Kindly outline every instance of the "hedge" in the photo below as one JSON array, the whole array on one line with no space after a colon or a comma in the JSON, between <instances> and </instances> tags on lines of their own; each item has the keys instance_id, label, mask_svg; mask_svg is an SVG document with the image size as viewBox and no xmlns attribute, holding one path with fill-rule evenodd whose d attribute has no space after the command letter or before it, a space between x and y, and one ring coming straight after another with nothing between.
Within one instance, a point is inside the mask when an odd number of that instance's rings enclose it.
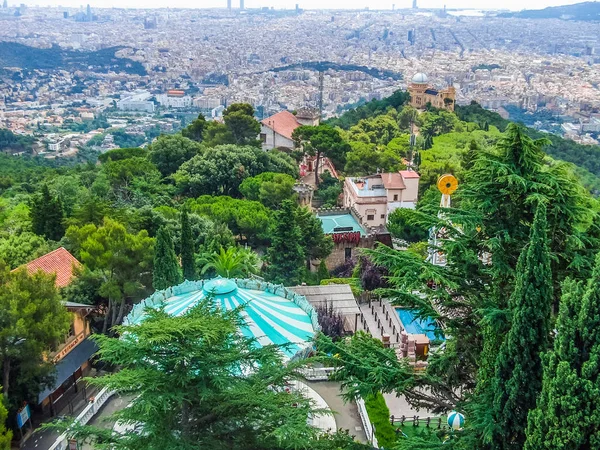
<instances>
[{"instance_id":1,"label":"hedge","mask_svg":"<svg viewBox=\"0 0 600 450\"><path fill-rule=\"evenodd\" d=\"M379 447L387 448L391 448L395 445L396 439L395 429L390 422L390 412L381 393L378 393L374 396L369 396L365 398L365 404L368 415L371 422L375 427L375 435L377 439Z\"/></svg>"}]
</instances>

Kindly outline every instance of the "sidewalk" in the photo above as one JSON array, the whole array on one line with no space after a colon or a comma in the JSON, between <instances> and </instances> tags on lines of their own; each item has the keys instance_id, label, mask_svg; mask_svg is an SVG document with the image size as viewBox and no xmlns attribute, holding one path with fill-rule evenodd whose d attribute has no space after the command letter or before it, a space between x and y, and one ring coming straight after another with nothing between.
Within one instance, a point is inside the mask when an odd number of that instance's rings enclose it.
<instances>
[{"instance_id":1,"label":"sidewalk","mask_svg":"<svg viewBox=\"0 0 600 450\"><path fill-rule=\"evenodd\" d=\"M337 429L349 430L351 436L355 436L355 439L360 442L367 442L366 437L358 411L356 404L354 402L344 403L339 390L339 383L328 381L317 381L313 382L304 382L317 392L325 401L334 414Z\"/></svg>"},{"instance_id":2,"label":"sidewalk","mask_svg":"<svg viewBox=\"0 0 600 450\"><path fill-rule=\"evenodd\" d=\"M51 430L40 430L38 427L33 433L25 442L21 448L23 450L46 450L52 446L60 434ZM57 416L43 421L42 423L47 423L55 420L59 417L75 418L88 404L88 399L98 391L98 388L90 385L86 389L86 398L80 398L72 405L73 409L73 413L71 416L69 404L67 405L61 410Z\"/></svg>"}]
</instances>

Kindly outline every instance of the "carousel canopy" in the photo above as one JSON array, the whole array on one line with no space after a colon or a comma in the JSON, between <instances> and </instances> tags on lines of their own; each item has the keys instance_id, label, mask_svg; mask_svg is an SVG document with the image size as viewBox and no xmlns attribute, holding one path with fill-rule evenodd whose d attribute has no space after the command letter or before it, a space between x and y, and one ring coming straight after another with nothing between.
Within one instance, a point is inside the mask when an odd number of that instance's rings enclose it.
<instances>
[{"instance_id":1,"label":"carousel canopy","mask_svg":"<svg viewBox=\"0 0 600 450\"><path fill-rule=\"evenodd\" d=\"M282 350L290 358L306 348L318 327L316 313L305 297L283 287L253 280L237 280L218 278L209 281L185 282L178 286L154 293L151 297L138 304L126 319L125 324L137 324L144 320L145 308L150 307L157 308L163 305L166 312L173 316L180 316L207 296L212 295L215 306L229 310L240 307L245 324L240 331L246 336L255 338L259 345L282 344L290 344Z\"/></svg>"}]
</instances>

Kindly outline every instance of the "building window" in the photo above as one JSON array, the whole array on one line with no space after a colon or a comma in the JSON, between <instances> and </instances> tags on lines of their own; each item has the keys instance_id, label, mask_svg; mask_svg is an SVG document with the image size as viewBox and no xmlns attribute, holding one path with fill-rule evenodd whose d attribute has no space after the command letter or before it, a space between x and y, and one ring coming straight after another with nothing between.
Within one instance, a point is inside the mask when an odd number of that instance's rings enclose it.
<instances>
[{"instance_id":1,"label":"building window","mask_svg":"<svg viewBox=\"0 0 600 450\"><path fill-rule=\"evenodd\" d=\"M385 219L385 214L381 214L380 218L383 219Z\"/></svg>"},{"instance_id":2,"label":"building window","mask_svg":"<svg viewBox=\"0 0 600 450\"><path fill-rule=\"evenodd\" d=\"M374 216L373 214L369 214L368 216L367 214L367 220L370 221L374 220Z\"/></svg>"},{"instance_id":3,"label":"building window","mask_svg":"<svg viewBox=\"0 0 600 450\"><path fill-rule=\"evenodd\" d=\"M266 141L267 137L265 133L260 133L260 139L262 143L266 143Z\"/></svg>"},{"instance_id":4,"label":"building window","mask_svg":"<svg viewBox=\"0 0 600 450\"><path fill-rule=\"evenodd\" d=\"M352 248L345 248L345 259L348 260L352 258Z\"/></svg>"},{"instance_id":5,"label":"building window","mask_svg":"<svg viewBox=\"0 0 600 450\"><path fill-rule=\"evenodd\" d=\"M393 201L398 201L398 194L394 194L393 199Z\"/></svg>"}]
</instances>

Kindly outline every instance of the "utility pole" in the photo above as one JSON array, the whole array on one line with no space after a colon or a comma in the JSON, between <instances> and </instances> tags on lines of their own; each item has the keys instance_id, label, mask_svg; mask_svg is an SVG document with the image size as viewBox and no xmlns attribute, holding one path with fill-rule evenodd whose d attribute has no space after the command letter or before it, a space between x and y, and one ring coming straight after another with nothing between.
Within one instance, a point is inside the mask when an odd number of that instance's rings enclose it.
<instances>
[{"instance_id":1,"label":"utility pole","mask_svg":"<svg viewBox=\"0 0 600 450\"><path fill-rule=\"evenodd\" d=\"M411 118L410 125L410 130L409 151L408 157L409 163L409 167L410 169L413 165L414 152L414 148L416 144L416 135L414 132L414 122Z\"/></svg>"},{"instance_id":2,"label":"utility pole","mask_svg":"<svg viewBox=\"0 0 600 450\"><path fill-rule=\"evenodd\" d=\"M321 69L321 71L319 71L319 101L318 105L319 109L319 118L321 121L323 114L323 87L324 77L324 73Z\"/></svg>"}]
</instances>

